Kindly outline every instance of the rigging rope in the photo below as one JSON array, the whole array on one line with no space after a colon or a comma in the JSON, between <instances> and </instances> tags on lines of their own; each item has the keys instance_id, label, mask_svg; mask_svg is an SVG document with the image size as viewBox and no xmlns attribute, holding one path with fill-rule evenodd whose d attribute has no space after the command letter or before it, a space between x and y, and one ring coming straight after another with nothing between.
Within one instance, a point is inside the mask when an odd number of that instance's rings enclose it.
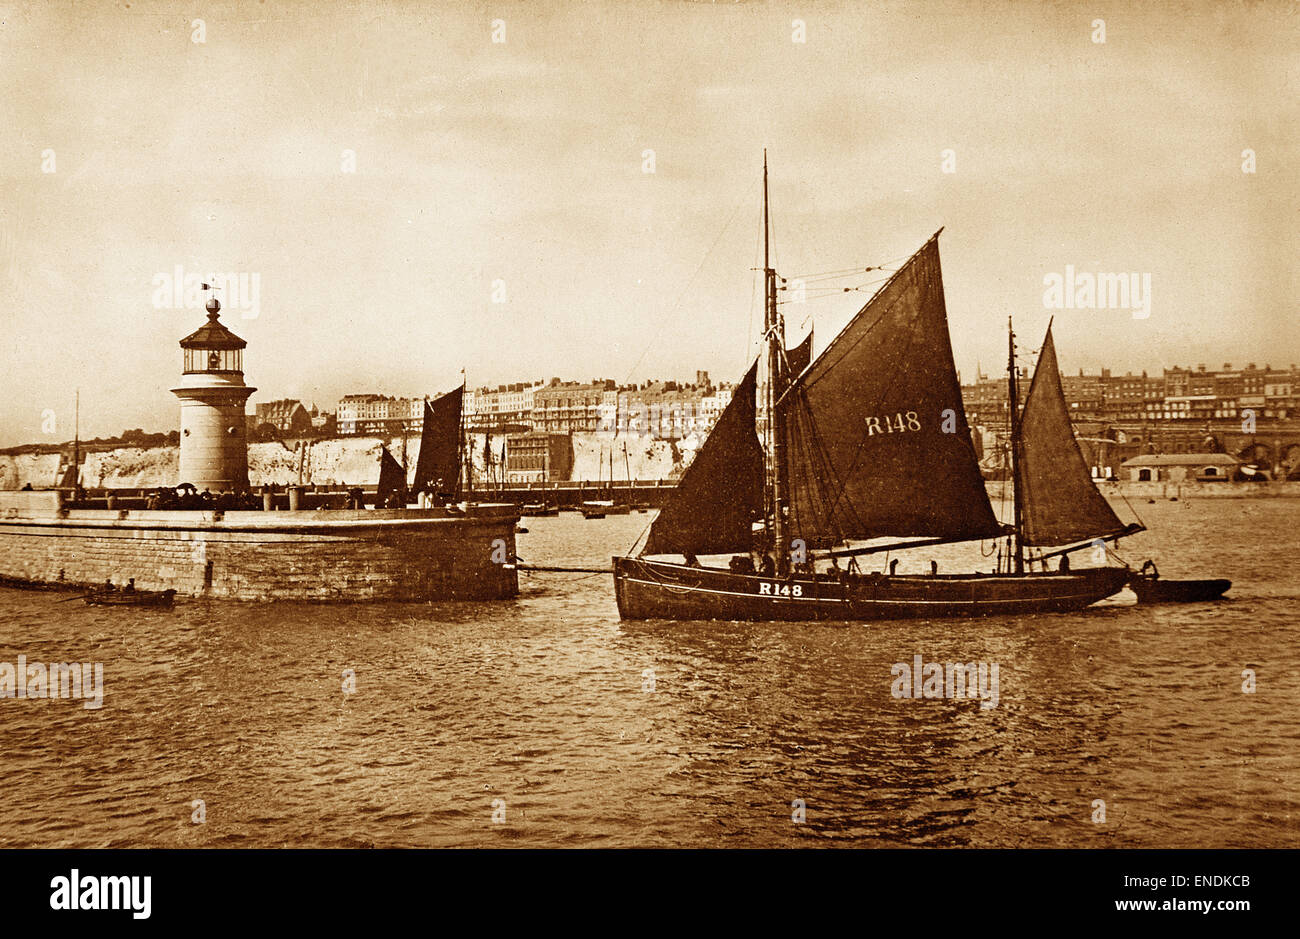
<instances>
[{"instance_id":1,"label":"rigging rope","mask_svg":"<svg viewBox=\"0 0 1300 939\"><path fill-rule=\"evenodd\" d=\"M697 268L670 307L668 313L662 318L665 320L679 312L678 308L728 229L738 213L745 200L743 195L738 200L726 222L716 237ZM661 330L656 333L656 339L647 344L621 384L627 384L630 379L653 346L658 337L664 335L665 331Z\"/></svg>"}]
</instances>

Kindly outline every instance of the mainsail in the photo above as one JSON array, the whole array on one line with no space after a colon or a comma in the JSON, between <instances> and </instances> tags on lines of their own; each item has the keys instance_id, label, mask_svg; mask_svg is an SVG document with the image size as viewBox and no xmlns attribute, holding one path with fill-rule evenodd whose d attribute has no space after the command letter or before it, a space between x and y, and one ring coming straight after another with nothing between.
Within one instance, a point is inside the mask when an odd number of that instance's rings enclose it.
<instances>
[{"instance_id":1,"label":"mainsail","mask_svg":"<svg viewBox=\"0 0 1300 939\"><path fill-rule=\"evenodd\" d=\"M688 553L713 554L752 549L752 523L763 515L763 454L755 431L756 362L748 371L701 448L680 479L674 493L654 521L643 554Z\"/></svg>"},{"instance_id":2,"label":"mainsail","mask_svg":"<svg viewBox=\"0 0 1300 939\"><path fill-rule=\"evenodd\" d=\"M965 415L949 338L936 233L880 290L788 390L781 401L788 477L789 532L812 546L822 547L845 540L897 536L919 536L957 541L997 536L1001 531L985 489Z\"/></svg>"},{"instance_id":3,"label":"mainsail","mask_svg":"<svg viewBox=\"0 0 1300 939\"><path fill-rule=\"evenodd\" d=\"M425 403L421 441L412 488L414 492L446 493L454 499L459 497L461 456L461 411L464 386Z\"/></svg>"},{"instance_id":4,"label":"mainsail","mask_svg":"<svg viewBox=\"0 0 1300 939\"><path fill-rule=\"evenodd\" d=\"M1021 417L1016 487L1021 505L1021 542L1033 546L1058 546L1118 533L1127 530L1093 482L1072 430L1068 409L1061 384L1050 323Z\"/></svg>"}]
</instances>

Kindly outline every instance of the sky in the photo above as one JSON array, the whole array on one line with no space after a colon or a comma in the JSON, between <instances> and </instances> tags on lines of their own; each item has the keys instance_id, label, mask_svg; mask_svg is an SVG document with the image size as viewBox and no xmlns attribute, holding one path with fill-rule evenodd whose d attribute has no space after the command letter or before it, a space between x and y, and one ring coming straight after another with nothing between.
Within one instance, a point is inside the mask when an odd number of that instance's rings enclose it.
<instances>
[{"instance_id":1,"label":"sky","mask_svg":"<svg viewBox=\"0 0 1300 939\"><path fill-rule=\"evenodd\" d=\"M898 265L938 230L955 360L964 380L1005 367L1008 314L1026 353L1039 344L1050 317L1063 371L1158 371L1165 366L1300 363L1300 277L1296 276L1300 97L1300 10L1295 3L765 2L332 2L0 4L0 312L8 341L0 355L0 445L68 439L74 391L80 390L83 437L179 426L180 338L204 323L203 310L159 297L160 276L232 272L259 286L256 307L227 294L223 322L249 342L243 365L256 402L292 396L331 409L344 393L435 394L468 380L471 387L550 377L626 382L695 376L736 381L754 353L760 314L762 152L768 151L776 269L791 281L824 272ZM1123 309L1050 309L1044 278L1078 272L1150 275L1150 316ZM871 295L857 290L783 304L791 339L813 327L820 350ZM814 284L871 287L867 274Z\"/></svg>"}]
</instances>

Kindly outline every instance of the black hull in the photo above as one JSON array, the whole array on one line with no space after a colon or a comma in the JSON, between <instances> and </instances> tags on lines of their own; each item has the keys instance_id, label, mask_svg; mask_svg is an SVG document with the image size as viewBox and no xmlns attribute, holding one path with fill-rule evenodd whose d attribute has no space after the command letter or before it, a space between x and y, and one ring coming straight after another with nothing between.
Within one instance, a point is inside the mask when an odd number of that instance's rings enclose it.
<instances>
[{"instance_id":1,"label":"black hull","mask_svg":"<svg viewBox=\"0 0 1300 939\"><path fill-rule=\"evenodd\" d=\"M130 592L99 593L88 595L83 598L86 605L99 606L113 606L158 607L165 608L172 607L176 591L171 589L160 592L134 591Z\"/></svg>"},{"instance_id":2,"label":"black hull","mask_svg":"<svg viewBox=\"0 0 1300 939\"><path fill-rule=\"evenodd\" d=\"M1060 612L1080 609L1120 591L1129 579L1129 571L1118 568L1092 568L1064 573L935 575L862 575L847 583L805 575L777 578L652 560L615 557L614 566L615 589L620 616L629 619L777 621L857 621L923 617L939 618Z\"/></svg>"},{"instance_id":3,"label":"black hull","mask_svg":"<svg viewBox=\"0 0 1300 939\"><path fill-rule=\"evenodd\" d=\"M1231 581L1224 579L1192 580L1169 580L1135 577L1129 582L1140 603L1177 602L1202 602L1220 599L1231 586Z\"/></svg>"},{"instance_id":4,"label":"black hull","mask_svg":"<svg viewBox=\"0 0 1300 939\"><path fill-rule=\"evenodd\" d=\"M553 517L558 516L559 512L558 507L552 506L540 506L528 504L521 507L521 516L526 517Z\"/></svg>"}]
</instances>

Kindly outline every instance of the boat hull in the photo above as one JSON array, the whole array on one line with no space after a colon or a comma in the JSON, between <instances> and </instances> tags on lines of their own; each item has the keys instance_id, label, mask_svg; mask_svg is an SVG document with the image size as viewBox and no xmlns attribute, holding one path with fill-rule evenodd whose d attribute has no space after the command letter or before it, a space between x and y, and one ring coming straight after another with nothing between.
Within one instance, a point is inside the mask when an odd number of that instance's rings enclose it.
<instances>
[{"instance_id":1,"label":"boat hull","mask_svg":"<svg viewBox=\"0 0 1300 939\"><path fill-rule=\"evenodd\" d=\"M861 575L847 582L807 575L779 578L637 558L613 558L617 604L623 619L782 621L858 621L923 617L938 618L1059 612L1080 609L1121 591L1130 575L1120 568L1091 568L1064 573L933 575Z\"/></svg>"},{"instance_id":2,"label":"boat hull","mask_svg":"<svg viewBox=\"0 0 1300 939\"><path fill-rule=\"evenodd\" d=\"M99 606L124 606L168 608L172 606L176 591L170 589L163 592L129 591L100 592L88 595L83 598L86 605Z\"/></svg>"},{"instance_id":3,"label":"boat hull","mask_svg":"<svg viewBox=\"0 0 1300 939\"><path fill-rule=\"evenodd\" d=\"M1129 582L1140 603L1175 602L1201 602L1221 599L1223 594L1231 587L1231 581L1224 579L1186 580L1168 580L1143 577L1135 577Z\"/></svg>"}]
</instances>

